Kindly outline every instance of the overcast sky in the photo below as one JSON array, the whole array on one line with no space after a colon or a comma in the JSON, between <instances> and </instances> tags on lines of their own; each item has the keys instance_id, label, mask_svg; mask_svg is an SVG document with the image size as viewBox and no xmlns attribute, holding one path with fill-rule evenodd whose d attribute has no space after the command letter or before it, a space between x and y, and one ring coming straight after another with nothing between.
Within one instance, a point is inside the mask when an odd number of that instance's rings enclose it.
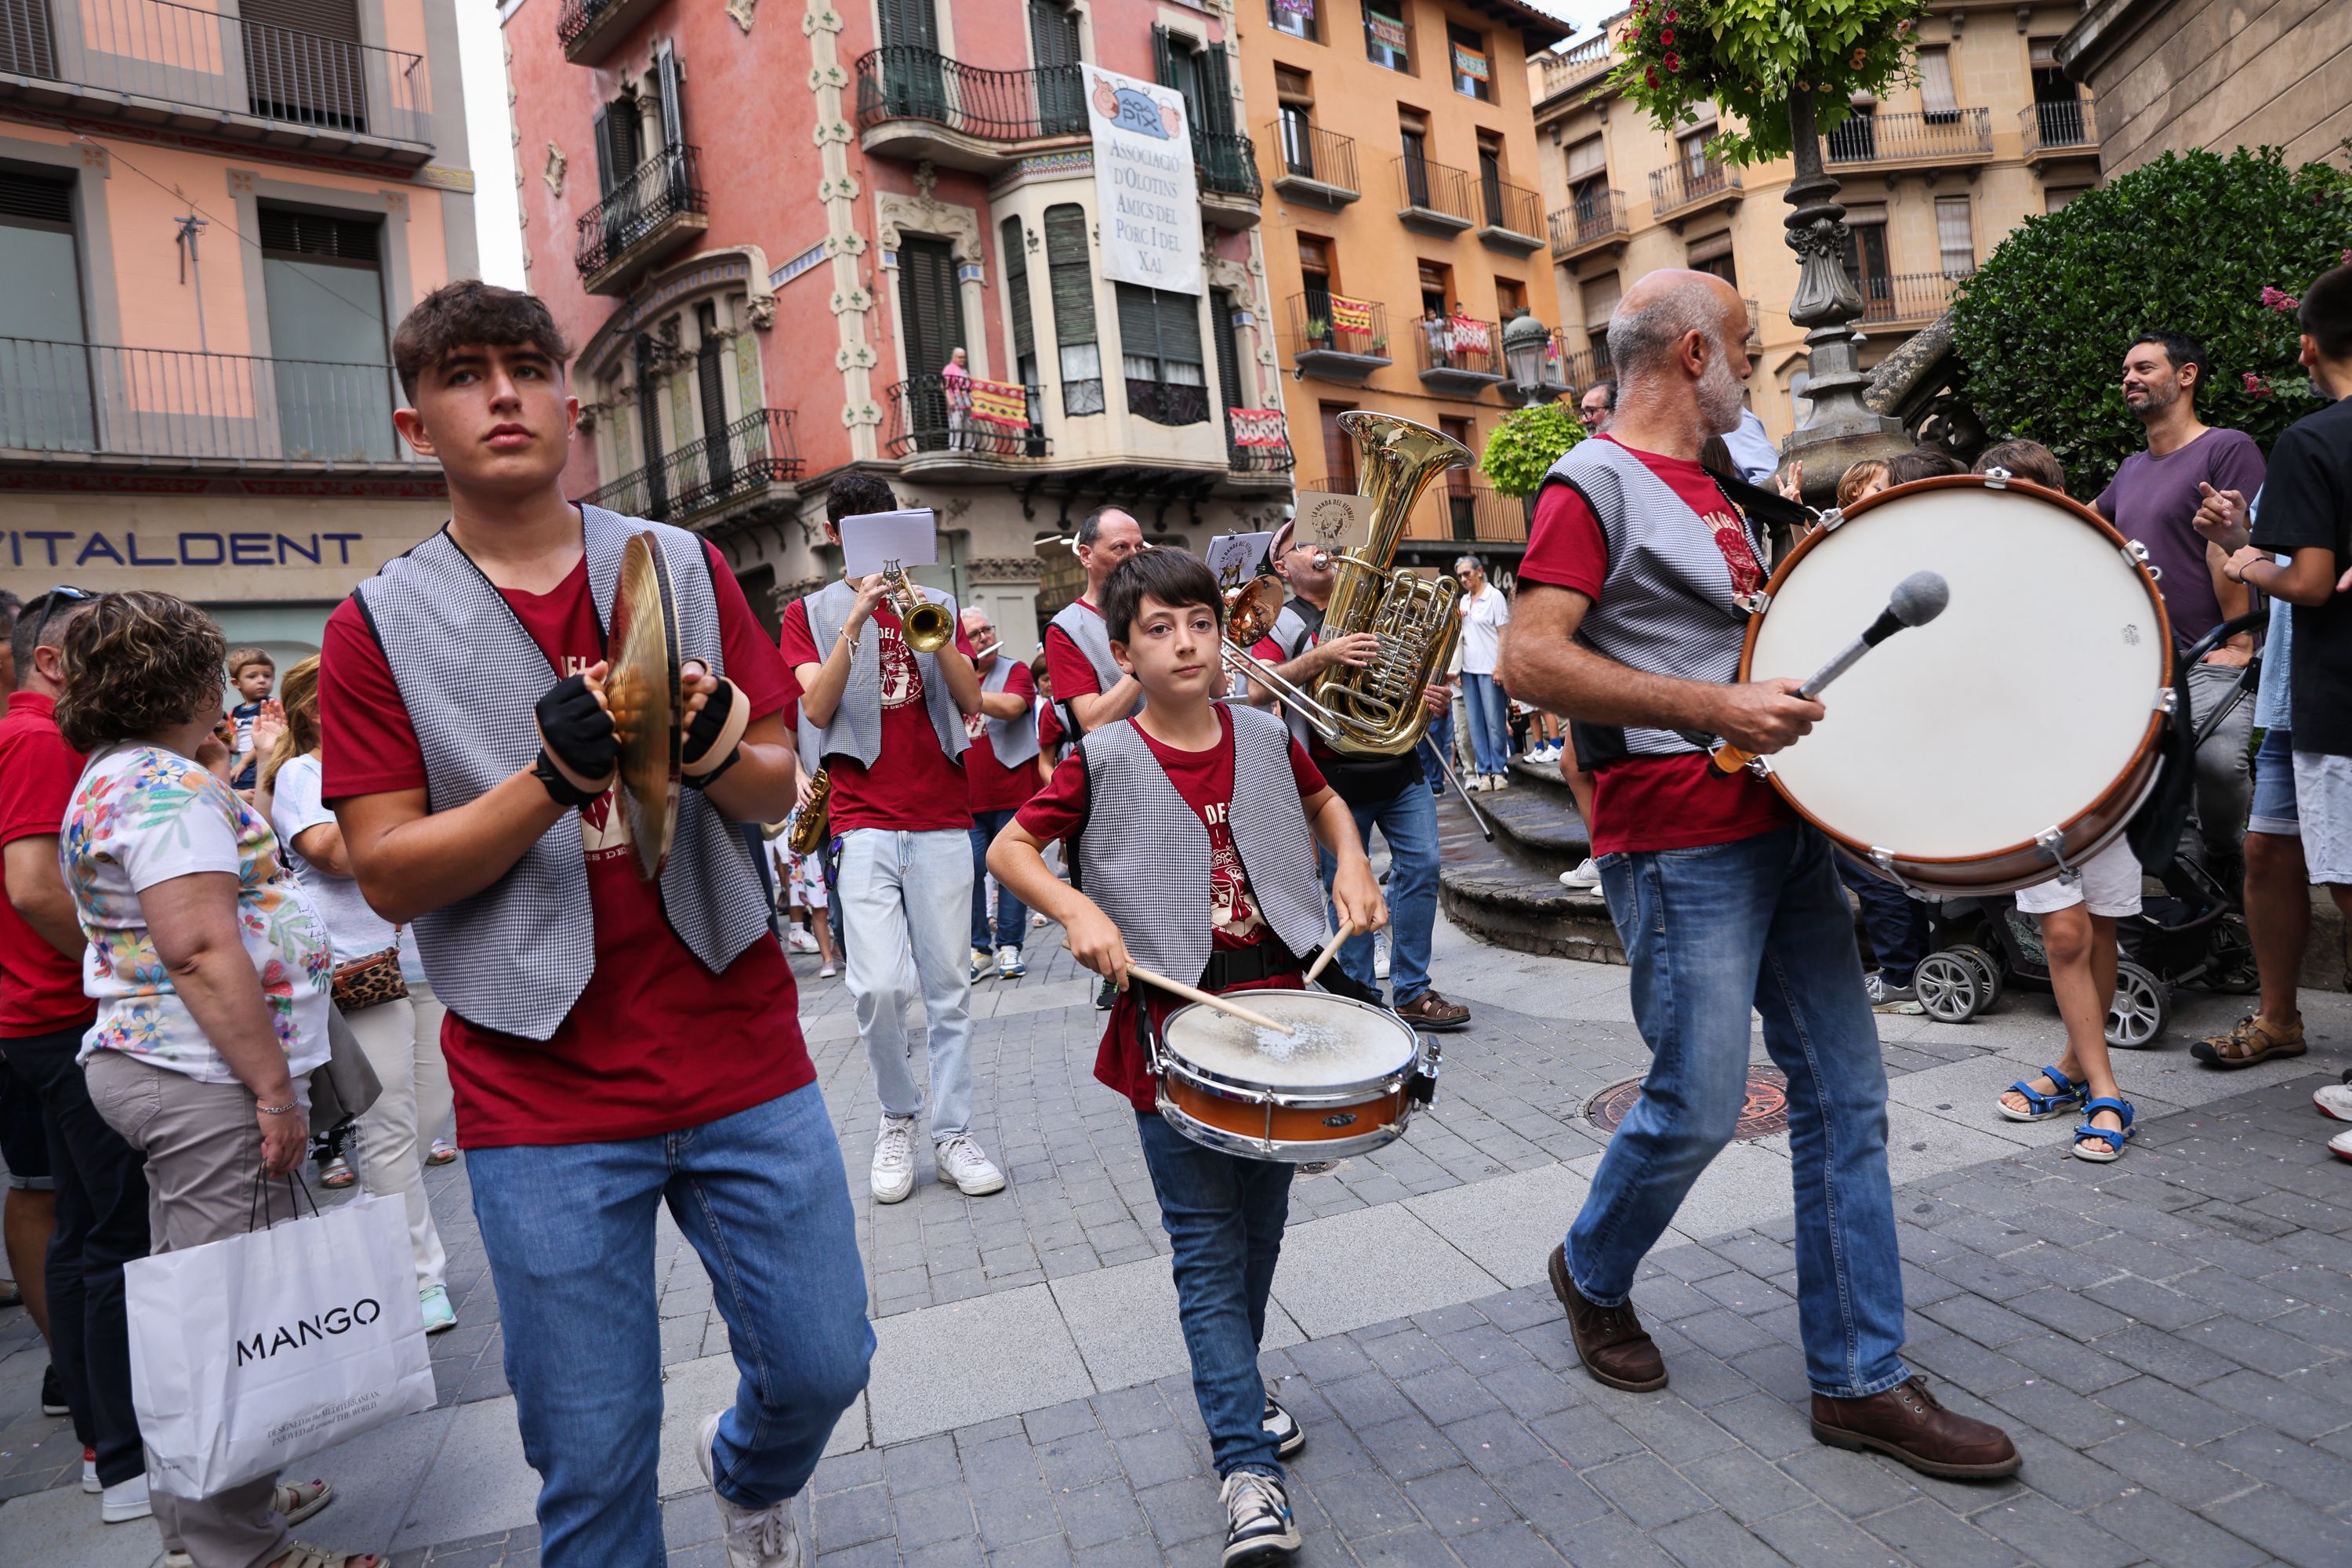
<instances>
[{"instance_id":1,"label":"overcast sky","mask_svg":"<svg viewBox=\"0 0 2352 1568\"><path fill-rule=\"evenodd\" d=\"M488 281L519 288L523 282L522 253L498 5L495 0L457 0L462 68L467 88L467 125L475 180L481 274ZM1536 7L1576 25L1577 33L1587 37L1599 20L1623 8L1624 0L1529 0ZM528 7L524 25L551 25L540 14L551 6Z\"/></svg>"}]
</instances>

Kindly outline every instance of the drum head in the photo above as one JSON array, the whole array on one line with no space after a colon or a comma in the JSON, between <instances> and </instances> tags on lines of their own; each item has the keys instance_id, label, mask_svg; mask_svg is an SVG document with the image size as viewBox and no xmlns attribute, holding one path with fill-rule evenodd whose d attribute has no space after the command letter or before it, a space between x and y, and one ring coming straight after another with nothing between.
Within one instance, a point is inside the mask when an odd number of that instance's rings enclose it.
<instances>
[{"instance_id":1,"label":"drum head","mask_svg":"<svg viewBox=\"0 0 2352 1568\"><path fill-rule=\"evenodd\" d=\"M1967 859L2017 847L2089 811L2128 773L2150 738L2152 712L2168 670L2168 627L2148 580L2106 530L2056 497L1943 479L1873 500L1832 532L1815 536L1783 566L1748 652L1748 679L1808 678L1872 623L1903 576L1932 569L1949 583L1949 606L1929 625L1895 632L1824 693L1827 718L1798 743L1769 759L1777 783L1801 811L1837 837L1916 859Z\"/></svg>"},{"instance_id":2,"label":"drum head","mask_svg":"<svg viewBox=\"0 0 2352 1568\"><path fill-rule=\"evenodd\" d=\"M1198 1070L1240 1085L1286 1090L1318 1089L1372 1083L1409 1069L1417 1056L1418 1042L1412 1028L1391 1015L1360 1003L1318 991L1250 991L1236 1000L1298 1031L1288 1037L1199 1004L1189 1005L1171 1014L1162 1029L1163 1047Z\"/></svg>"}]
</instances>

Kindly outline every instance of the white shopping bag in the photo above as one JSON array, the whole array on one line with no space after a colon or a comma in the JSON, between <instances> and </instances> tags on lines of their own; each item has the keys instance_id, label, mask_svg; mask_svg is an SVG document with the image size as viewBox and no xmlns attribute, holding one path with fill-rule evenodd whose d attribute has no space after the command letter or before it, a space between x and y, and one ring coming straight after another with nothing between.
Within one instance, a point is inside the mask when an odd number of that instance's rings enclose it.
<instances>
[{"instance_id":1,"label":"white shopping bag","mask_svg":"<svg viewBox=\"0 0 2352 1568\"><path fill-rule=\"evenodd\" d=\"M125 1268L133 1393L152 1485L176 1497L202 1498L278 1471L282 1466L435 1405L435 1396L402 1198L369 1195L277 1226L131 1262Z\"/></svg>"}]
</instances>

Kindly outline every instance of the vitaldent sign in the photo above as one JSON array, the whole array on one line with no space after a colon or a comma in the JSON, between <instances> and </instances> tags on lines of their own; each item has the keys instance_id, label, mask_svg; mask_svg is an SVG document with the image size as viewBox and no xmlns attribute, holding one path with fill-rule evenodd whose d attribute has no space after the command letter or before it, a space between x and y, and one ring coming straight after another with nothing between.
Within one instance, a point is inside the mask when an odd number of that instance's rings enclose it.
<instances>
[{"instance_id":1,"label":"vitaldent sign","mask_svg":"<svg viewBox=\"0 0 2352 1568\"><path fill-rule=\"evenodd\" d=\"M136 587L160 589L201 603L337 601L383 563L431 534L446 518L446 501L416 499L144 498L130 501L46 498L37 505L0 503L0 584L27 597L64 582L100 592Z\"/></svg>"},{"instance_id":2,"label":"vitaldent sign","mask_svg":"<svg viewBox=\"0 0 2352 1568\"><path fill-rule=\"evenodd\" d=\"M1111 280L1197 296L1202 290L1202 233L1192 149L1183 98L1177 90L1086 65L1082 66L1090 118L1103 274Z\"/></svg>"}]
</instances>

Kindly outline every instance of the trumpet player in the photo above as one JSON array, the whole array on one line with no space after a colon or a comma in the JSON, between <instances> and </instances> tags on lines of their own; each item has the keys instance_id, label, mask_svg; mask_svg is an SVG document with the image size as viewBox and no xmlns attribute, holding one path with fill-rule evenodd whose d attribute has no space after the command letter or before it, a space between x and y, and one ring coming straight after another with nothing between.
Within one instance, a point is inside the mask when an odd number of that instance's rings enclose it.
<instances>
[{"instance_id":1,"label":"trumpet player","mask_svg":"<svg viewBox=\"0 0 2352 1568\"><path fill-rule=\"evenodd\" d=\"M930 652L909 642L889 574L837 581L786 607L780 640L831 783L830 831L838 844L836 897L843 914L845 978L883 1110L869 1175L873 1197L885 1205L904 1200L913 1189L916 1131L925 1095L913 1077L906 1015L910 971L925 1004L930 1085L929 1127L940 1177L972 1196L1002 1191L1005 1180L971 1135L970 972L964 939L972 890L971 816L962 759L971 742L966 719L983 712L981 683L962 629ZM880 477L851 469L834 481L826 500L826 537L838 546L842 518L897 510L897 498ZM949 596L917 587L912 591L954 623L956 606Z\"/></svg>"},{"instance_id":2,"label":"trumpet player","mask_svg":"<svg viewBox=\"0 0 2352 1568\"><path fill-rule=\"evenodd\" d=\"M1279 710L1331 787L1348 805L1367 847L1376 826L1389 846L1390 977L1396 1012L1421 1029L1447 1033L1467 1027L1472 1010L1436 993L1428 974L1438 896L1439 849L1434 798L1416 747L1395 756L1351 757L1335 753L1293 708ZM1321 639L1319 634L1335 580L1333 559L1315 544L1285 532L1276 536L1272 565L1292 591L1282 615L1253 652L1294 687L1309 688L1333 667L1365 668L1380 654L1380 638L1367 632ZM1360 932L1342 945L1337 962L1352 980L1378 992L1373 936ZM1450 689L1433 680L1423 694L1433 713L1450 710ZM1253 679L1248 700L1258 706L1276 703L1274 689ZM1321 874L1328 891L1337 866L1327 851L1321 858Z\"/></svg>"}]
</instances>

